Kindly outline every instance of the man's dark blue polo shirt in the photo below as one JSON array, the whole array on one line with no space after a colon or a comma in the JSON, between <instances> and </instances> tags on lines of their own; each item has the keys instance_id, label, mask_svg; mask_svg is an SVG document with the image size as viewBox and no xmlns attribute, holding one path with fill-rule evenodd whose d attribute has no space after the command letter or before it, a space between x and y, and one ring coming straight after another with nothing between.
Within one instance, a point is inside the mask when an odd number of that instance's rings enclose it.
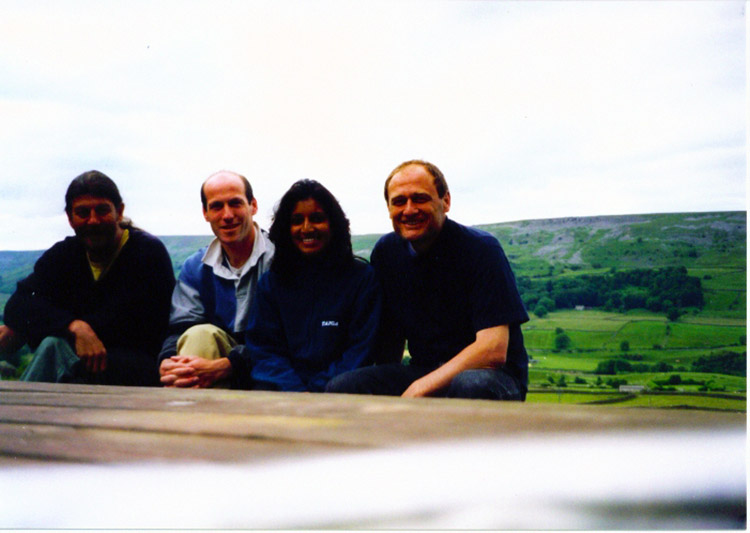
<instances>
[{"instance_id":1,"label":"man's dark blue polo shirt","mask_svg":"<svg viewBox=\"0 0 750 533\"><path fill-rule=\"evenodd\" d=\"M370 258L384 289L383 321L381 328L381 361L399 360L406 339L413 365L435 368L451 359L475 340L476 331L505 324L511 328L505 371L516 378L525 392L528 380L528 358L519 324L530 320L518 293L510 265L497 239L489 233L461 225L447 218L436 240L426 253L417 255L409 243L395 233L384 235L377 243Z\"/></svg>"}]
</instances>

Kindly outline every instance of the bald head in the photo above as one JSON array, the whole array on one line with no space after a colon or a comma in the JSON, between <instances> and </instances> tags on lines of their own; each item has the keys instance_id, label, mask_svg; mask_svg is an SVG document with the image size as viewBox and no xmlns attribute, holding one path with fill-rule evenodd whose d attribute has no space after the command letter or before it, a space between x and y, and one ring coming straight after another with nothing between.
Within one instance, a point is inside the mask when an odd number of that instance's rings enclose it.
<instances>
[{"instance_id":1,"label":"bald head","mask_svg":"<svg viewBox=\"0 0 750 533\"><path fill-rule=\"evenodd\" d=\"M201 201L204 211L207 209L207 197L205 191L205 186L210 183L217 183L221 182L228 183L232 182L236 180L240 180L243 186L248 203L251 203L254 198L252 188L247 178L237 173L231 171L223 170L215 173L208 177L203 183L200 190L201 196Z\"/></svg>"}]
</instances>

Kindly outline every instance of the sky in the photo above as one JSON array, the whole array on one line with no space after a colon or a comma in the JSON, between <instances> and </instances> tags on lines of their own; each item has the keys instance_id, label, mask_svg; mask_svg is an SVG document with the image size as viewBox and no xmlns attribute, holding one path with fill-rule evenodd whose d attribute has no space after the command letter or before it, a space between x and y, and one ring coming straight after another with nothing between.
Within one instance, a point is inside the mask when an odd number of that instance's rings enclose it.
<instances>
[{"instance_id":1,"label":"sky","mask_svg":"<svg viewBox=\"0 0 750 533\"><path fill-rule=\"evenodd\" d=\"M391 229L382 192L384 179L399 162L414 158L427 159L441 168L451 188L451 218L468 225L557 217L746 209L747 58L745 1L600 2L400 1L230 1L220 0L82 1L0 0L0 250L45 249L72 232L64 214L64 192L74 176L94 168L114 178L126 203L125 212L139 226L157 235L211 234L201 212L199 189L204 179L217 170L230 169L249 177L259 204L257 223L268 228L275 204L295 180L316 178L335 194L350 219L353 234L384 233Z\"/></svg>"}]
</instances>

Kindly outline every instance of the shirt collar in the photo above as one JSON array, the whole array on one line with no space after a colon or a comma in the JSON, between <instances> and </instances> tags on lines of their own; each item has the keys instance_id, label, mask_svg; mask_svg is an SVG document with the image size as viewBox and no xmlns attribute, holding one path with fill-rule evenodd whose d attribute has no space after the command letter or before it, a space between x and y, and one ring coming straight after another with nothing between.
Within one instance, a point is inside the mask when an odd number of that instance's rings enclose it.
<instances>
[{"instance_id":1,"label":"shirt collar","mask_svg":"<svg viewBox=\"0 0 750 533\"><path fill-rule=\"evenodd\" d=\"M239 279L228 266L228 262L225 258L221 244L218 238L214 238L207 248L202 258L202 262L213 269L214 274L225 279ZM270 242L256 223L254 223L255 231L255 238L252 251L250 256L243 266L240 272L240 278L244 275L251 269L256 266L261 257L270 248Z\"/></svg>"}]
</instances>

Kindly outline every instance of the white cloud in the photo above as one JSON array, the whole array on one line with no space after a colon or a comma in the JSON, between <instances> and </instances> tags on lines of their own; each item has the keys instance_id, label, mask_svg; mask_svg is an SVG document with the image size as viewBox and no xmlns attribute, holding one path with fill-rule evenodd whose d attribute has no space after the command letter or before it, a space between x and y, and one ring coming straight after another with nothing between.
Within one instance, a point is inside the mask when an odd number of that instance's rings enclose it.
<instances>
[{"instance_id":1,"label":"white cloud","mask_svg":"<svg viewBox=\"0 0 750 533\"><path fill-rule=\"evenodd\" d=\"M266 226L273 204L296 178L319 178L341 201L357 234L390 230L381 193L384 176L400 161L415 157L431 159L442 168L451 183L454 219L471 224L530 218L671 210L745 209L745 29L743 2L269 2L196 0L184 2L6 2L0 5L0 98L3 186L13 197L34 196L37 216L30 224L16 199L1 198L0 249L50 246L49 233L39 229L42 213L59 213L65 186L78 173L96 167L119 183L130 214L138 224L157 234L207 233L198 202L198 185L213 171L226 167L244 173L252 182L260 202L259 221Z\"/></svg>"}]
</instances>

